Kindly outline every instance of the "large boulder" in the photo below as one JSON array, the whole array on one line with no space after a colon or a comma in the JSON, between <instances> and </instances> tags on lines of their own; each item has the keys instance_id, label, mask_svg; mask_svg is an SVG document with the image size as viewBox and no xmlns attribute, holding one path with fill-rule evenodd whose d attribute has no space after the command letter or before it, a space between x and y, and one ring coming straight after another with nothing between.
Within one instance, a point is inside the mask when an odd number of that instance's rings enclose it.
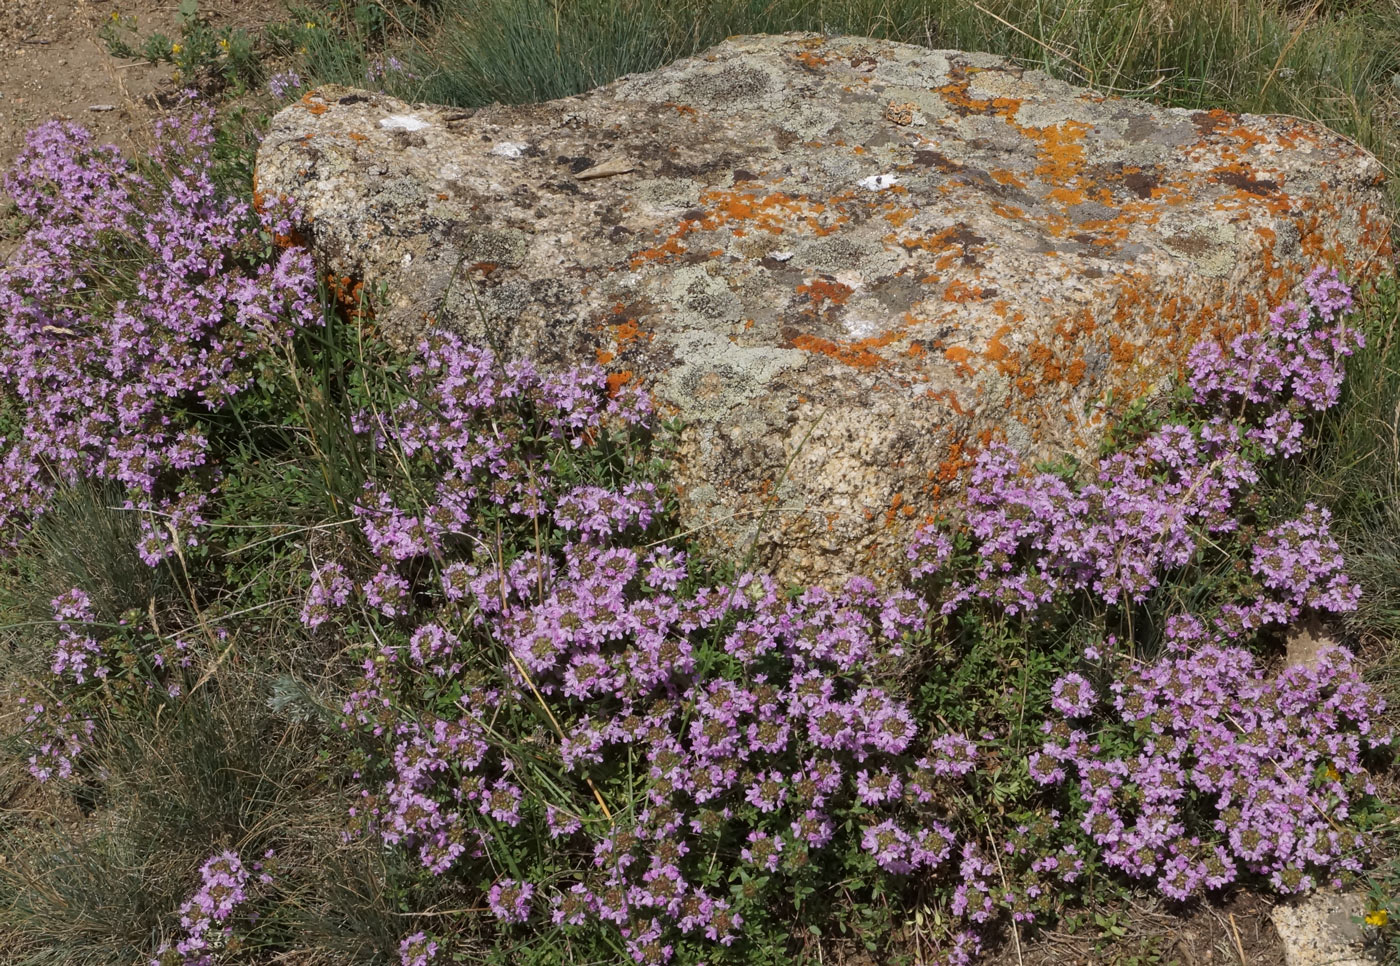
<instances>
[{"instance_id":1,"label":"large boulder","mask_svg":"<svg viewBox=\"0 0 1400 966\"><path fill-rule=\"evenodd\" d=\"M1195 341L1259 325L1315 263L1333 264L1358 279L1387 269L1391 249L1379 162L1346 138L1298 118L1170 109L1079 89L996 57L861 39L789 35L734 38L700 55L560 101L471 111L407 103L351 88L319 88L276 116L258 154L258 193L293 198L306 214L303 230L340 285L388 285L377 321L390 337L409 344L431 325L449 326L507 354L528 354L553 367L599 360L617 382L637 380L686 422L678 470L687 522L723 553L748 551L786 578L834 582L851 573L894 574L911 529L941 506L978 448L999 437L1031 459L1088 453L1122 404L1164 386Z\"/></svg>"}]
</instances>

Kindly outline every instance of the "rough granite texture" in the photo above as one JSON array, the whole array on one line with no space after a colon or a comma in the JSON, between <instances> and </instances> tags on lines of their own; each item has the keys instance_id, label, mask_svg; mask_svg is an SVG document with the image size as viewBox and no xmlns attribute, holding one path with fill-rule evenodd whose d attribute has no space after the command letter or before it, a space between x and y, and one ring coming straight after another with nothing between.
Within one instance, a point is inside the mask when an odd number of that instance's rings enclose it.
<instances>
[{"instance_id":1,"label":"rough granite texture","mask_svg":"<svg viewBox=\"0 0 1400 966\"><path fill-rule=\"evenodd\" d=\"M1272 913L1273 922L1283 942L1285 966L1379 966L1380 959L1366 949L1364 929L1359 921L1366 913L1366 898L1359 894L1341 894L1329 892L1315 892L1305 897L1275 907Z\"/></svg>"},{"instance_id":2,"label":"rough granite texture","mask_svg":"<svg viewBox=\"0 0 1400 966\"><path fill-rule=\"evenodd\" d=\"M412 104L350 88L322 87L276 116L257 156L257 197L288 196L304 208L306 236L343 290L388 284L377 324L401 344L437 324L554 367L598 359L616 384L637 379L686 422L678 471L686 517L722 553L756 544L756 561L791 579L836 583L849 573L893 574L914 525L938 512L978 448L999 437L1033 459L1088 453L1125 402L1164 386L1196 340L1257 326L1315 263L1335 264L1357 279L1390 270L1390 229L1377 160L1327 128L1293 118L1168 109L1079 89L994 56L859 39L790 35L734 38L698 56L549 104L465 110Z\"/></svg>"}]
</instances>

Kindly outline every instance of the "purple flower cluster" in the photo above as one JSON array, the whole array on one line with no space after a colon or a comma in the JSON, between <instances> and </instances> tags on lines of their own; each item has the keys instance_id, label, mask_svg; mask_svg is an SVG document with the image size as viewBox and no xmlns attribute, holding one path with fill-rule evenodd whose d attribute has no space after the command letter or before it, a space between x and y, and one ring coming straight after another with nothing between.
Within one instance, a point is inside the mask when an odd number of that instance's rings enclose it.
<instances>
[{"instance_id":1,"label":"purple flower cluster","mask_svg":"<svg viewBox=\"0 0 1400 966\"><path fill-rule=\"evenodd\" d=\"M598 391L603 374L596 368L542 376L527 362L498 363L491 351L468 345L451 333L435 332L418 345L418 361L407 371L410 378L431 389L426 397L406 400L389 416L358 415L354 425L376 448L397 447L418 472L432 479L433 493L421 495L412 487L397 493L392 480L371 480L355 510L372 550L388 567L418 557L445 559L452 547L484 530L482 514L501 511L531 520L542 519L552 507L560 527L590 533L617 517L643 528L649 524L655 500L648 488L634 484L615 494L596 487L576 487L563 499L554 493L549 463L533 458L528 450L541 438L577 449L606 425L636 425L649 417L649 399L639 392L625 390L610 398ZM374 592L392 607L397 597L391 570L384 570ZM484 572L476 568L468 579L461 568L452 574L475 582Z\"/></svg>"},{"instance_id":2,"label":"purple flower cluster","mask_svg":"<svg viewBox=\"0 0 1400 966\"><path fill-rule=\"evenodd\" d=\"M43 691L41 696L23 696L18 699L25 712L23 720L27 739L33 750L29 758L29 772L40 781L70 778L76 761L95 731L94 721L65 704L56 693L66 693L92 680L102 681L110 672L102 662L103 648L83 627L95 619L90 600L82 590L75 588L51 601L58 634L50 665L55 678L54 687Z\"/></svg>"},{"instance_id":3,"label":"purple flower cluster","mask_svg":"<svg viewBox=\"0 0 1400 966\"><path fill-rule=\"evenodd\" d=\"M1045 745L1026 762L1034 782L1067 803L991 842L967 832L947 805L971 788L995 734L933 733L889 683L908 642L940 607L949 620L978 605L1023 614L1062 594L1086 591L1106 602L1143 601L1170 570L1193 562L1203 540L1229 542L1261 457L1290 452L1251 433L1256 425L1296 440L1294 401L1334 399L1328 388L1357 337L1334 319L1346 302L1333 280L1315 274L1307 284L1320 327L1299 328L1296 314L1276 314L1269 332L1230 349L1272 353L1273 365L1234 382L1201 363L1197 422L1161 426L1130 451L1103 460L1086 486L1024 470L1009 449L992 447L979 458L966 493L963 535L924 530L910 549L912 580L941 576L945 594L933 603L913 591L879 592L859 578L838 594L816 587L788 597L762 574L685 592L687 557L671 546L634 547L662 510L655 489L555 477L556 463L533 457L539 439L585 454L609 425L634 426L649 415L641 396L609 397L596 370L547 376L437 332L424 341L411 372L422 392L383 416L360 415L355 429L413 469L413 480L371 480L355 513L380 569L355 578L334 562L317 568L302 620L313 628L368 613L385 629L344 709L346 723L377 746L383 771L368 776L352 809L354 827L413 850L433 875L456 870L481 882L485 905L503 926L546 921L572 932L614 928L636 962L667 962L698 943L735 943L746 915L728 887L731 875L795 877L838 856L863 856L869 871L932 882L948 900L944 960L968 963L978 948L977 929L1001 914L1023 923L1053 912L1093 861L1155 883L1167 896L1188 896L1252 873L1288 889L1350 867L1357 838L1320 819L1315 806L1331 801L1336 823L1370 790L1360 759L1378 707L1341 655L1270 683L1232 641L1266 624L1291 621L1304 610L1347 610L1356 600L1321 509L1268 529L1246 546L1250 562L1234 597L1207 617L1174 617L1168 658L1136 667L1111 644L1052 682ZM548 842L550 858L536 867L499 861L522 843ZM539 709L524 744L502 737L521 708ZM405 940L404 961L430 958L436 948L420 933ZM456 702L425 711L419 698L457 682ZM500 666L494 682L466 670L484 648ZM558 769L545 788L530 776L544 760ZM505 532L536 548L508 555ZM1255 834L1271 826L1284 832L1264 845Z\"/></svg>"},{"instance_id":4,"label":"purple flower cluster","mask_svg":"<svg viewBox=\"0 0 1400 966\"><path fill-rule=\"evenodd\" d=\"M333 609L345 607L354 591L354 585L345 572L345 568L339 563L331 561L313 571L311 588L304 602L300 617L301 622L312 630L331 618Z\"/></svg>"},{"instance_id":5,"label":"purple flower cluster","mask_svg":"<svg viewBox=\"0 0 1400 966\"><path fill-rule=\"evenodd\" d=\"M1177 622L1174 653L1156 664L1126 665L1111 684L1115 714L1101 723L1084 721L1084 708L1053 703L1062 718L1044 723L1045 747L1031 760L1031 778L1046 786L1069 785L1082 813L1081 826L1097 847L1103 863L1131 878L1150 879L1165 896L1181 900L1226 885L1245 872L1266 878L1281 893L1304 891L1344 870L1359 871L1364 837L1347 823L1352 802L1375 793L1362 761L1363 753L1391 741L1373 725L1384 704L1361 680L1347 651L1338 647L1322 653L1314 664L1291 666L1270 680L1247 649L1199 642L1205 631L1198 621ZM1204 812L1212 818L1205 829L1192 818Z\"/></svg>"},{"instance_id":6,"label":"purple flower cluster","mask_svg":"<svg viewBox=\"0 0 1400 966\"><path fill-rule=\"evenodd\" d=\"M272 76L268 79L267 87L272 96L280 100L292 91L299 90L302 86L302 80L296 72L290 70Z\"/></svg>"},{"instance_id":7,"label":"purple flower cluster","mask_svg":"<svg viewBox=\"0 0 1400 966\"><path fill-rule=\"evenodd\" d=\"M29 518L42 511L52 484L83 478L116 482L128 492L128 507L145 511L141 555L152 564L170 553L177 538L189 540L208 492L190 476L207 462L209 442L189 414L222 406L250 380L247 357L317 319L310 256L291 248L270 262L252 259L272 234L287 231L287 215L259 214L221 194L212 177L212 112L196 110L183 119L172 115L158 124L155 158L167 183L156 185L140 175L112 147L96 147L83 127L54 121L31 131L4 187L32 226L0 272L0 382L22 407L23 424L13 439L1 440L0 527L12 543Z\"/></svg>"},{"instance_id":8,"label":"purple flower cluster","mask_svg":"<svg viewBox=\"0 0 1400 966\"><path fill-rule=\"evenodd\" d=\"M189 644L179 636L164 639L158 647L143 646L137 655L128 647L112 647L112 636L131 635L141 638L148 627L122 619L116 626L98 630L97 617L89 596L77 587L51 601L57 634L49 664L52 679L38 684L18 700L25 707L24 736L32 749L28 768L38 781L70 779L80 755L90 744L96 730L94 700L99 704L110 699L109 691L135 687L147 691L163 689L167 697L177 697L182 689L172 674L190 664Z\"/></svg>"},{"instance_id":9,"label":"purple flower cluster","mask_svg":"<svg viewBox=\"0 0 1400 966\"><path fill-rule=\"evenodd\" d=\"M974 547L966 576L953 562L953 545L946 535L930 529L915 539L908 552L914 579L954 569L941 611L950 615L971 600L989 601L1010 614L1033 612L1057 595L1085 591L1110 604L1142 603L1168 573L1195 560L1202 545L1240 529L1241 499L1259 479L1258 459L1296 454L1305 409L1324 409L1336 401L1346 357L1362 344L1362 336L1341 319L1351 297L1335 276L1318 269L1306 280L1307 305L1291 302L1272 313L1264 330L1239 336L1225 348L1203 341L1189 355L1189 386L1202 413L1198 423L1168 422L1129 450L1099 461L1086 485L1077 487L1052 472L1027 473L1011 448L995 443L979 454L965 489L963 526ZM1238 632L1292 619L1306 606L1344 610L1355 605L1356 590L1343 575L1324 511L1309 509L1304 518L1271 531L1254 550L1254 572L1262 578L1256 592L1229 615Z\"/></svg>"},{"instance_id":10,"label":"purple flower cluster","mask_svg":"<svg viewBox=\"0 0 1400 966\"><path fill-rule=\"evenodd\" d=\"M71 778L75 762L94 733L96 725L90 717L77 714L60 699L19 697L18 701L25 712L23 720L28 741L33 750L28 759L29 771L38 781Z\"/></svg>"},{"instance_id":11,"label":"purple flower cluster","mask_svg":"<svg viewBox=\"0 0 1400 966\"><path fill-rule=\"evenodd\" d=\"M89 598L81 589L74 588L69 592L54 599L52 604L59 633L59 640L55 648L51 665L52 672L56 677L71 676L73 682L80 685L86 682L89 675L98 679L106 677L109 670L98 662L102 655L102 648L92 636L74 628L74 624L90 623L95 619Z\"/></svg>"},{"instance_id":12,"label":"purple flower cluster","mask_svg":"<svg viewBox=\"0 0 1400 966\"><path fill-rule=\"evenodd\" d=\"M250 897L248 891L251 883L271 885L271 875L264 871L262 863L255 863L251 871L246 868L236 852L226 851L209 859L200 870L201 886L180 909L181 923L186 935L173 945L163 944L150 966L214 966L214 951L224 946L234 934L234 914ZM272 857L270 851L264 858Z\"/></svg>"},{"instance_id":13,"label":"purple flower cluster","mask_svg":"<svg viewBox=\"0 0 1400 966\"><path fill-rule=\"evenodd\" d=\"M1200 342L1187 357L1195 401L1221 411L1236 411L1240 403L1259 407L1260 422L1281 411L1296 418L1305 407L1321 412L1337 402L1345 372L1343 360L1365 344L1362 334L1342 321L1352 308L1352 295L1334 270L1316 269L1303 281L1306 304L1290 300L1271 312L1266 330L1242 334L1225 347L1209 341ZM1268 452L1290 455L1297 450L1276 449Z\"/></svg>"},{"instance_id":14,"label":"purple flower cluster","mask_svg":"<svg viewBox=\"0 0 1400 966\"><path fill-rule=\"evenodd\" d=\"M392 74L403 80L418 80L418 75L409 70L405 64L393 55L385 56L380 55L373 58L365 74L366 82L372 84L383 81Z\"/></svg>"},{"instance_id":15,"label":"purple flower cluster","mask_svg":"<svg viewBox=\"0 0 1400 966\"><path fill-rule=\"evenodd\" d=\"M419 931L403 939L400 945L400 954L401 966L426 966L435 958L439 947L436 941L430 940L425 932Z\"/></svg>"},{"instance_id":16,"label":"purple flower cluster","mask_svg":"<svg viewBox=\"0 0 1400 966\"><path fill-rule=\"evenodd\" d=\"M881 594L859 579L838 595L816 587L788 600L768 577L744 573L732 585L676 594L688 571L684 553L663 545L644 552L628 546L662 511L651 485L555 484L549 463L527 461L521 441L542 436L582 451L611 423L636 424L647 416L644 396L608 396L601 372L583 371L547 378L439 333L420 345L419 394L387 419L361 417L358 427L379 448L393 447L420 472L417 488L372 481L356 513L381 568L356 588L334 564L318 568L303 616L308 626L329 621L349 602L398 623L406 644L389 639L364 661L362 686L344 703L347 724L382 742L389 777L364 789L351 810L355 826L414 850L434 875L485 859L527 827L562 855L582 858L574 876L492 878L485 904L504 925L546 919L570 930L616 928L637 962L667 962L682 941L734 943L744 922L708 858L716 854L759 871L800 870L824 851L860 848L875 868L899 875L940 870L955 877L956 838L937 805L977 767L977 743L955 733L923 738L908 705L873 679L902 654L905 638L925 626L929 607L913 592ZM587 799L540 797L523 777L526 763L497 736L508 709L543 700L557 726L555 754L566 783L590 791ZM451 715L397 713L428 680L454 679L462 672L467 631L504 649L503 686L465 688ZM552 526L562 543L557 553L500 559L496 527L518 520ZM412 579L421 557L440 562L438 586ZM425 594L441 606L433 620L412 619ZM841 818L857 805L869 814L850 832ZM628 759L638 763L627 781L615 769ZM632 803L625 821L606 803Z\"/></svg>"}]
</instances>

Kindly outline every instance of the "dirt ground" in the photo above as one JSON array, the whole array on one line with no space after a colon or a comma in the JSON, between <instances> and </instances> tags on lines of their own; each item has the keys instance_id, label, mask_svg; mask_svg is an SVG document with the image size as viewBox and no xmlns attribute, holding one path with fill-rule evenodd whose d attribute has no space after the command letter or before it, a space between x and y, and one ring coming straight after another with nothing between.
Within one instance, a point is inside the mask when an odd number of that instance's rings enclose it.
<instances>
[{"instance_id":1,"label":"dirt ground","mask_svg":"<svg viewBox=\"0 0 1400 966\"><path fill-rule=\"evenodd\" d=\"M151 125L162 114L156 95L180 89L171 78L172 67L110 57L96 31L114 12L136 18L141 37L157 30L175 39L178 0L0 0L0 171L22 150L24 131L55 117L75 121L90 129L100 143L113 143L131 154L149 149ZM199 11L213 24L252 29L287 16L283 0L202 0Z\"/></svg>"}]
</instances>

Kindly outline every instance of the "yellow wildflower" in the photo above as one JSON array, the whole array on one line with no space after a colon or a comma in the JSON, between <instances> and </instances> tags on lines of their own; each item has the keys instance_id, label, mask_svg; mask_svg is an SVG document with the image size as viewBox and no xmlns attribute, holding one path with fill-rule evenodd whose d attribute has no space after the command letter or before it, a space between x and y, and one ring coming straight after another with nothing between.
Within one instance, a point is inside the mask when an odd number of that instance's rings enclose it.
<instances>
[{"instance_id":1,"label":"yellow wildflower","mask_svg":"<svg viewBox=\"0 0 1400 966\"><path fill-rule=\"evenodd\" d=\"M1388 922L1388 911L1385 909L1378 909L1368 913L1365 917L1365 923L1370 926L1378 928L1386 926Z\"/></svg>"},{"instance_id":2,"label":"yellow wildflower","mask_svg":"<svg viewBox=\"0 0 1400 966\"><path fill-rule=\"evenodd\" d=\"M306 21L305 24L306 29L314 29L316 26L315 22L311 21Z\"/></svg>"},{"instance_id":3,"label":"yellow wildflower","mask_svg":"<svg viewBox=\"0 0 1400 966\"><path fill-rule=\"evenodd\" d=\"M115 22L120 20L120 13L114 10L111 14L111 20Z\"/></svg>"},{"instance_id":4,"label":"yellow wildflower","mask_svg":"<svg viewBox=\"0 0 1400 966\"><path fill-rule=\"evenodd\" d=\"M229 40L226 38L221 38L218 43L221 48L227 50L229 45Z\"/></svg>"},{"instance_id":5,"label":"yellow wildflower","mask_svg":"<svg viewBox=\"0 0 1400 966\"><path fill-rule=\"evenodd\" d=\"M182 45L177 43L172 45L172 53L177 55L181 53L183 48Z\"/></svg>"}]
</instances>

